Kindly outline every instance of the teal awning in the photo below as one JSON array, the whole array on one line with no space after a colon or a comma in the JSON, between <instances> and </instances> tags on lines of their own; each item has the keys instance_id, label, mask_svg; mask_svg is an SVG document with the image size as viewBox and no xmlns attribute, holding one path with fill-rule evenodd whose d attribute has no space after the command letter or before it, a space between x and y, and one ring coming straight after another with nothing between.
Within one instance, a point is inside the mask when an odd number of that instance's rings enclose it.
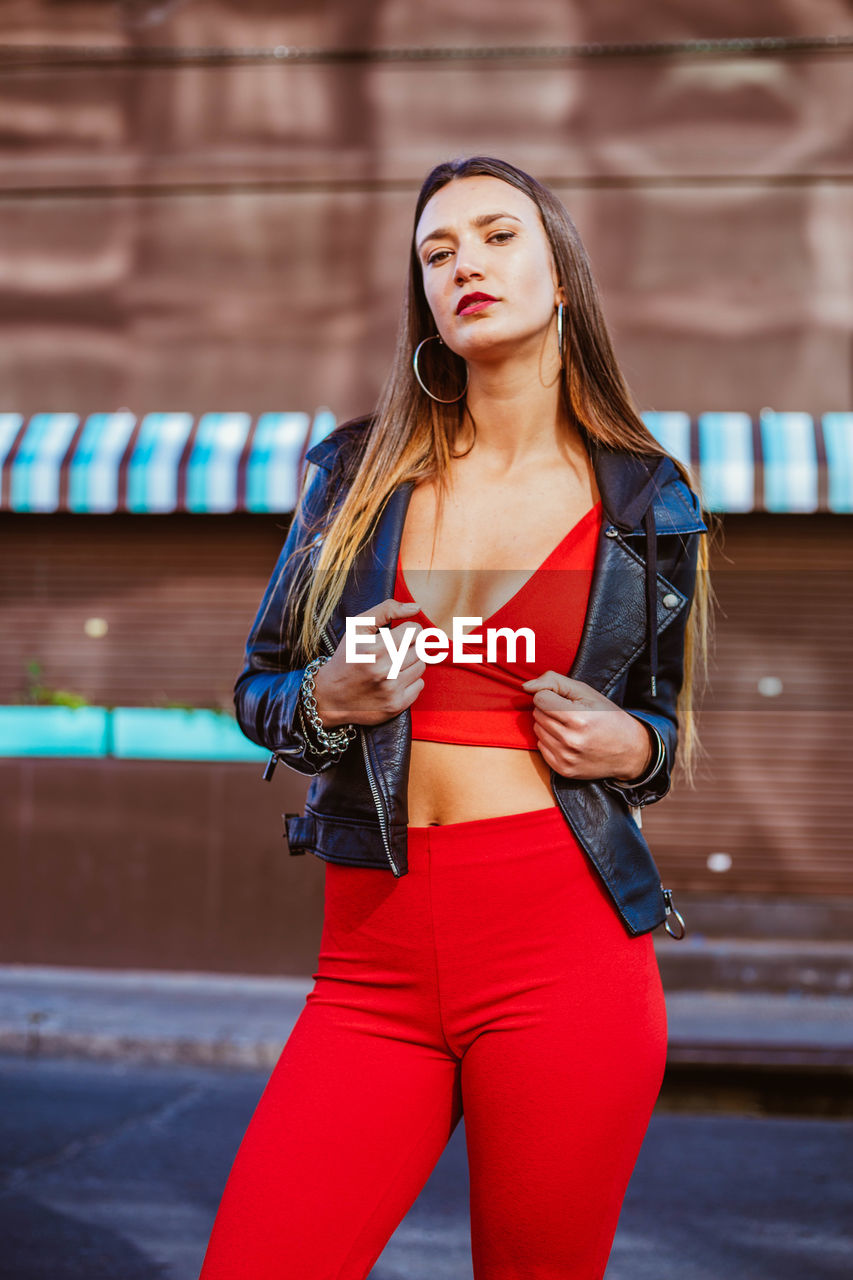
<instances>
[{"instance_id":1,"label":"teal awning","mask_svg":"<svg viewBox=\"0 0 853 1280\"><path fill-rule=\"evenodd\" d=\"M291 512L295 505L304 454L335 426L335 417L326 409L312 415L302 412L268 412L256 418L241 412L205 413L197 418L189 412L151 412L139 420L129 411L91 414L84 422L74 413L39 413L25 423L20 414L0 414L0 510L23 512L140 513L196 512L200 513L257 512Z\"/></svg>"},{"instance_id":2,"label":"teal awning","mask_svg":"<svg viewBox=\"0 0 853 1280\"><path fill-rule=\"evenodd\" d=\"M25 421L21 414L0 413L0 510L21 512L142 513L194 512L203 513L256 512L290 513L294 509L305 453L335 426L335 416L323 408L312 415L302 412L267 412L256 417L244 412L155 412L138 419L131 411L92 414L84 420L74 413L39 413ZM707 509L722 512L852 512L853 508L853 411L826 412L819 420L806 413L764 410L757 419L740 412L704 412L694 419L680 411L644 413L650 431L671 454L691 465Z\"/></svg>"}]
</instances>

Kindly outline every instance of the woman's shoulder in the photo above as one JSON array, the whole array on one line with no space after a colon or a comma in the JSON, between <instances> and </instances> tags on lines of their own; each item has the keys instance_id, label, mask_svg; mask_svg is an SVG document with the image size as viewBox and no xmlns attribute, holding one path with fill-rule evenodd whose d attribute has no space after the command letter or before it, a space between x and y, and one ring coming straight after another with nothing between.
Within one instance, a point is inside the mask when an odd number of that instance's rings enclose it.
<instances>
[{"instance_id":1,"label":"woman's shoulder","mask_svg":"<svg viewBox=\"0 0 853 1280\"><path fill-rule=\"evenodd\" d=\"M643 453L609 447L596 449L594 453L596 474L609 518L624 531L643 533L642 519L647 508L653 506L658 533L698 533L706 531L699 498L684 477L681 468L667 452Z\"/></svg>"},{"instance_id":2,"label":"woman's shoulder","mask_svg":"<svg viewBox=\"0 0 853 1280\"><path fill-rule=\"evenodd\" d=\"M661 466L659 474L659 499L671 521L677 521L680 532L707 532L707 527L703 519L701 500L696 491L687 483L675 461L667 454Z\"/></svg>"},{"instance_id":3,"label":"woman's shoulder","mask_svg":"<svg viewBox=\"0 0 853 1280\"><path fill-rule=\"evenodd\" d=\"M350 419L338 425L322 440L310 449L305 456L307 461L330 472L341 467L346 467L354 456L360 456L366 443L370 430L376 419L374 413Z\"/></svg>"}]
</instances>

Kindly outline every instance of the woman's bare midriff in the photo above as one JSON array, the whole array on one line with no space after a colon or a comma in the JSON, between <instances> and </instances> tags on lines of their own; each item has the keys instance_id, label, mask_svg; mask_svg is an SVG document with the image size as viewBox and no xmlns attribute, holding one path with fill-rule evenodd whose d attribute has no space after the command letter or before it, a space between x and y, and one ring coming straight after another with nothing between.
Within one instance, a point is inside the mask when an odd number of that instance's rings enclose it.
<instances>
[{"instance_id":1,"label":"woman's bare midriff","mask_svg":"<svg viewBox=\"0 0 853 1280\"><path fill-rule=\"evenodd\" d=\"M444 825L542 809L556 803L550 784L550 769L540 752L513 748L464 745L413 739L408 789L408 822L413 826Z\"/></svg>"},{"instance_id":2,"label":"woman's bare midriff","mask_svg":"<svg viewBox=\"0 0 853 1280\"><path fill-rule=\"evenodd\" d=\"M593 465L576 431L564 435L551 460L536 459L531 465L499 480L473 454L454 460L446 503L439 517L436 481L427 479L415 484L411 494L401 540L400 560L408 587L428 619L449 633L454 615L489 618L519 589L518 574L526 581L567 532L600 498ZM457 744L413 739L408 790L409 824L415 827L471 821L546 808L557 803L550 785L550 768L538 750ZM499 510L503 517L496 524L494 512ZM456 580L453 570L461 572L461 582Z\"/></svg>"}]
</instances>

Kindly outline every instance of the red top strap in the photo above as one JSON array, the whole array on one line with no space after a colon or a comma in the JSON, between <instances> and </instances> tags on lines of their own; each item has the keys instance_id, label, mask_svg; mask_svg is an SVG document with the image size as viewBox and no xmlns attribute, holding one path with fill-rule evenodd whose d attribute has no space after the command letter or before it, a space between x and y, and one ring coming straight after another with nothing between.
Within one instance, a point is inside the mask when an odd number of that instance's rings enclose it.
<instances>
[{"instance_id":1,"label":"red top strap","mask_svg":"<svg viewBox=\"0 0 853 1280\"><path fill-rule=\"evenodd\" d=\"M465 656L481 655L481 662L454 662L451 649L440 661L426 665L425 686L411 708L413 739L536 750L538 745L533 726L532 697L520 687L526 681L551 669L566 675L574 660L584 624L602 518L602 506L600 500L580 519L536 571L510 599L478 627L467 629L482 640L465 639ZM535 654L530 662L523 634L517 638L514 655L505 635L493 635L491 656L488 645L490 630L529 628L534 634ZM400 601L412 601L398 558L394 597ZM435 626L421 610L412 618L426 628Z\"/></svg>"}]
</instances>

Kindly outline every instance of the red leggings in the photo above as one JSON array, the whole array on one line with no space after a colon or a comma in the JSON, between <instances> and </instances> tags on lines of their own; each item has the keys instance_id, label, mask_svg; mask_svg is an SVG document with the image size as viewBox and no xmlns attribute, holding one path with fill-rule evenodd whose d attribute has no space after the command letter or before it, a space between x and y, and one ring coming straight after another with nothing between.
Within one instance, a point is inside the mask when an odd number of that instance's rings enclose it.
<instances>
[{"instance_id":1,"label":"red leggings","mask_svg":"<svg viewBox=\"0 0 853 1280\"><path fill-rule=\"evenodd\" d=\"M599 1280L604 1274L625 1193L661 1086L668 1040L665 1005L651 934L629 937L609 897L556 807L446 826L409 827L409 874L398 879L381 870L326 863L324 924L315 984L280 1056L235 1158L214 1225L200 1280L364 1280L420 1192L464 1112L469 1174L473 1270L477 1280Z\"/></svg>"}]
</instances>

